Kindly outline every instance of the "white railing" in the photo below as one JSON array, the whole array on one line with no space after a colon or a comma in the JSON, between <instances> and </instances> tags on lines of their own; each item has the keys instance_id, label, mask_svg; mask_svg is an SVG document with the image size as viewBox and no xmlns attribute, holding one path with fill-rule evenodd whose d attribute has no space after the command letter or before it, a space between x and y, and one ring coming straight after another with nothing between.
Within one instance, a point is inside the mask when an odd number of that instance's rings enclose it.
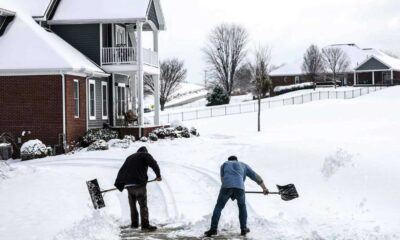
<instances>
[{"instance_id":1,"label":"white railing","mask_svg":"<svg viewBox=\"0 0 400 240\"><path fill-rule=\"evenodd\" d=\"M103 48L102 55L102 63L105 64L114 64L129 63L133 63L136 61L135 50L133 47L105 47L107 48Z\"/></svg>"},{"instance_id":2,"label":"white railing","mask_svg":"<svg viewBox=\"0 0 400 240\"><path fill-rule=\"evenodd\" d=\"M103 65L114 64L134 64L137 62L136 49L133 47L106 47L102 49L102 63ZM143 49L143 63L147 65L158 67L159 66L158 53L150 50L151 49Z\"/></svg>"},{"instance_id":3,"label":"white railing","mask_svg":"<svg viewBox=\"0 0 400 240\"><path fill-rule=\"evenodd\" d=\"M143 49L143 60L144 64L151 65L149 66L154 66L158 67L159 65L158 53L150 50L151 49Z\"/></svg>"},{"instance_id":4,"label":"white railing","mask_svg":"<svg viewBox=\"0 0 400 240\"><path fill-rule=\"evenodd\" d=\"M261 112L271 108L293 105L304 104L310 102L329 99L351 99L387 88L386 86L375 86L373 87L367 87L346 91L317 91L293 97L274 100L268 99L262 100L261 105ZM184 111L185 112L164 113L160 115L160 121L165 124L170 123L176 120L181 121L185 121L216 117L230 115L249 113L258 111L258 101L245 102L247 103L226 105L213 107L207 107L200 109Z\"/></svg>"}]
</instances>

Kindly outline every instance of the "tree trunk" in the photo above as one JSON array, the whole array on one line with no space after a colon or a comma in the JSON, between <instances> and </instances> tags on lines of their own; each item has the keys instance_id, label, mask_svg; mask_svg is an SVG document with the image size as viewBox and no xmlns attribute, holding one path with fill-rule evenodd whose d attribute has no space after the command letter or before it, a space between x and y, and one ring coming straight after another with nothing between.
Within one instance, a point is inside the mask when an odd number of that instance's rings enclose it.
<instances>
[{"instance_id":1,"label":"tree trunk","mask_svg":"<svg viewBox=\"0 0 400 240\"><path fill-rule=\"evenodd\" d=\"M261 121L260 123L261 117L261 97L259 94L258 99L258 132L262 131L261 130Z\"/></svg>"},{"instance_id":2,"label":"tree trunk","mask_svg":"<svg viewBox=\"0 0 400 240\"><path fill-rule=\"evenodd\" d=\"M163 111L164 111L165 107L165 101L161 99L160 100L160 110Z\"/></svg>"}]
</instances>

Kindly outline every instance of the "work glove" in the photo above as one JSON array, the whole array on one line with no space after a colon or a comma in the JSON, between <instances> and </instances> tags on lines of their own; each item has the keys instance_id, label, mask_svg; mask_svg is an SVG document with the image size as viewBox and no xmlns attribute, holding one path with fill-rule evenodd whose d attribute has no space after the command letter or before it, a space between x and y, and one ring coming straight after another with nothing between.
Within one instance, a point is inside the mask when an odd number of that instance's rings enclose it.
<instances>
[{"instance_id":1,"label":"work glove","mask_svg":"<svg viewBox=\"0 0 400 240\"><path fill-rule=\"evenodd\" d=\"M268 195L269 194L269 190L267 189L263 189L263 193L264 195Z\"/></svg>"},{"instance_id":2,"label":"work glove","mask_svg":"<svg viewBox=\"0 0 400 240\"><path fill-rule=\"evenodd\" d=\"M157 176L156 181L160 181L158 182L162 181L162 177L158 177Z\"/></svg>"}]
</instances>

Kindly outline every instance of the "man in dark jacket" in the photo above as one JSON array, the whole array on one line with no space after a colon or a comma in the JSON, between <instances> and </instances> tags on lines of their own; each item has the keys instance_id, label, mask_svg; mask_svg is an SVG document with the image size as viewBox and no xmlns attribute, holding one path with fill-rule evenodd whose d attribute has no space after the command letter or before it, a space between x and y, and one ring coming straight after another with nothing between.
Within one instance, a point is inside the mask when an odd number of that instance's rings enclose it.
<instances>
[{"instance_id":1,"label":"man in dark jacket","mask_svg":"<svg viewBox=\"0 0 400 240\"><path fill-rule=\"evenodd\" d=\"M205 236L210 237L217 234L218 224L222 211L226 204L229 199L236 200L238 205L239 211L239 216L241 231L241 235L246 235L250 231L247 227L247 212L245 198L245 188L244 183L247 176L259 185L260 185L263 190L264 194L268 194L269 192L264 183L261 177L256 173L246 164L238 161L237 156L231 156L221 167L220 172L222 184L221 188L215 208L213 213L210 230L206 231Z\"/></svg>"},{"instance_id":2,"label":"man in dark jacket","mask_svg":"<svg viewBox=\"0 0 400 240\"><path fill-rule=\"evenodd\" d=\"M158 228L149 224L149 216L147 204L147 191L146 187L148 180L148 174L147 176L148 167L152 168L156 175L156 181L162 181L159 166L152 156L147 151L146 147L141 147L136 153L128 157L119 171L117 178L115 182L115 187L122 192L126 187L128 193L131 215L131 228L139 228L139 216L136 206L136 202L138 202L140 207L141 227L144 230L154 231Z\"/></svg>"}]
</instances>

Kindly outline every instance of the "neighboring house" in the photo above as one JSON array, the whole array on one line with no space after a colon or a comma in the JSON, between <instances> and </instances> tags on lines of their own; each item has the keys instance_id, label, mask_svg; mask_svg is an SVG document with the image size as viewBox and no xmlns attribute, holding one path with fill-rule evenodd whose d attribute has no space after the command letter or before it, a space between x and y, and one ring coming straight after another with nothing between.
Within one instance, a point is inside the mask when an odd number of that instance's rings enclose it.
<instances>
[{"instance_id":1,"label":"neighboring house","mask_svg":"<svg viewBox=\"0 0 400 240\"><path fill-rule=\"evenodd\" d=\"M325 47L326 48L340 48L349 57L350 65L347 72L338 73L338 77L342 85L346 86L353 85L365 85L388 84L396 84L400 78L400 60L389 56L381 51L370 48L361 49L356 44L338 44ZM298 61L285 65L280 68L275 70L270 73L271 79L273 83L273 87L289 85L310 81L307 75L302 70L303 60L301 56ZM325 84L333 81L328 70L327 74L321 74L318 84Z\"/></svg>"},{"instance_id":2,"label":"neighboring house","mask_svg":"<svg viewBox=\"0 0 400 240\"><path fill-rule=\"evenodd\" d=\"M24 131L29 131L32 138L40 139L46 144L65 150L71 142L76 141L90 128L101 128L106 124L117 128L125 125L123 114L130 109L138 114L138 127L144 128L143 75L152 75L155 85L159 86L158 32L166 28L159 0L83 0L15 0L15 2L25 6L26 15L17 9L5 10L0 8L0 133L9 132L17 138ZM153 49L143 49L143 34L146 30L153 34ZM159 125L159 92L155 91L155 109L154 126Z\"/></svg>"}]
</instances>

